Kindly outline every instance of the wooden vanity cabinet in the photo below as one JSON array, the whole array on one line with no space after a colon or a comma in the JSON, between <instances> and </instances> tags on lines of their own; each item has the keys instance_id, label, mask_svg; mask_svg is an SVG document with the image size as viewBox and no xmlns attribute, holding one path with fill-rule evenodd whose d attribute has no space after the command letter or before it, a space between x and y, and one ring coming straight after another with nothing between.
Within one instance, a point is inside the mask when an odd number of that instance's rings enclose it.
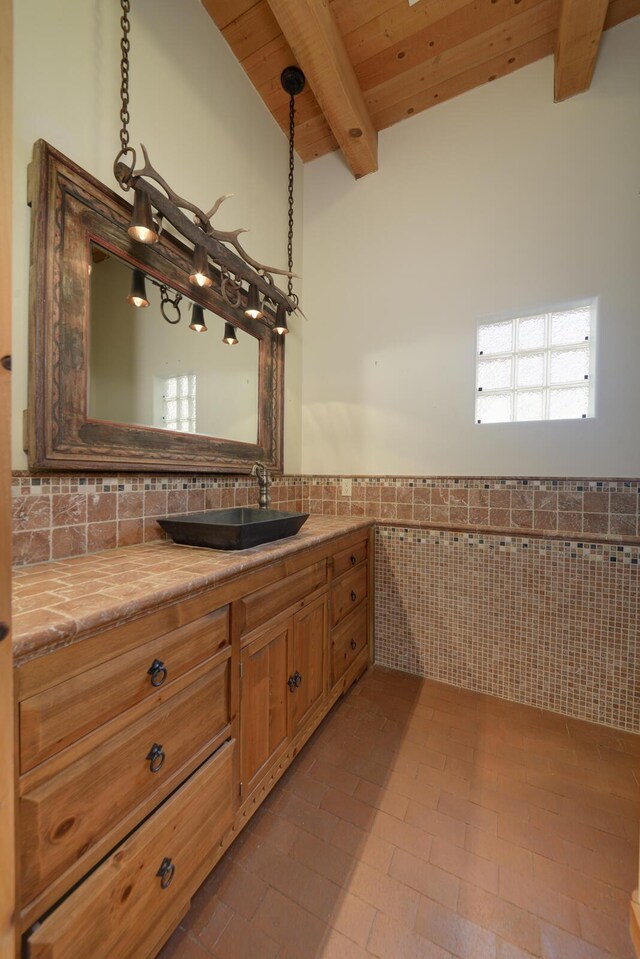
<instances>
[{"instance_id":1,"label":"wooden vanity cabinet","mask_svg":"<svg viewBox=\"0 0 640 959\"><path fill-rule=\"evenodd\" d=\"M190 898L340 695L369 664L369 531L361 529L236 578L133 621L113 626L78 643L35 659L17 670L20 775L18 780L22 954L29 959L153 959L189 906Z\"/></svg>"}]
</instances>

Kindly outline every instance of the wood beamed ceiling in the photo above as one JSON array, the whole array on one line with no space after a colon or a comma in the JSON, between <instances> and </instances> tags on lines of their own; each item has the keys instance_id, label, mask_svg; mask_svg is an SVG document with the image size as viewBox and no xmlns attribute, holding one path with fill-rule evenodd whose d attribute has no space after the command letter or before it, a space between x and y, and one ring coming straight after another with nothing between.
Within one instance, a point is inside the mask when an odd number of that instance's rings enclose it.
<instances>
[{"instance_id":1,"label":"wood beamed ceiling","mask_svg":"<svg viewBox=\"0 0 640 959\"><path fill-rule=\"evenodd\" d=\"M555 54L554 97L558 101L589 89L602 32L640 13L640 0L419 0L410 6L408 0L201 0L279 125L288 134L288 97L279 83L282 69L295 63L303 69L308 81L303 93L296 98L296 152L306 162L340 148L353 174L359 177L377 169L377 132L484 83L490 82L548 55Z\"/></svg>"}]
</instances>

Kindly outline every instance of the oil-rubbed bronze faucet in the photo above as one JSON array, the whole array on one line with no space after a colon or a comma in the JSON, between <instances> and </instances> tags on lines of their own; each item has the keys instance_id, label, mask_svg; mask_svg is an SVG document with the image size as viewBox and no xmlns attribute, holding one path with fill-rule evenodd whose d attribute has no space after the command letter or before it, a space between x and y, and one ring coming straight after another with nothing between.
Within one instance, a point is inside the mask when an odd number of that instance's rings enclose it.
<instances>
[{"instance_id":1,"label":"oil-rubbed bronze faucet","mask_svg":"<svg viewBox=\"0 0 640 959\"><path fill-rule=\"evenodd\" d=\"M257 477L259 488L258 504L260 509L268 509L271 498L269 490L271 483L271 479L269 475L268 469L263 463L257 462L252 467L251 474Z\"/></svg>"}]
</instances>

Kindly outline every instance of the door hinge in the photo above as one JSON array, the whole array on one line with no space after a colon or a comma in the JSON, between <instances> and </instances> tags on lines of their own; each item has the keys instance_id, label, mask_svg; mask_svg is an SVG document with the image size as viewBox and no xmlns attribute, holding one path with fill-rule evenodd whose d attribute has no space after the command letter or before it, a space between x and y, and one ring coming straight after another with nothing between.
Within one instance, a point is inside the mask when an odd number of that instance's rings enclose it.
<instances>
[{"instance_id":1,"label":"door hinge","mask_svg":"<svg viewBox=\"0 0 640 959\"><path fill-rule=\"evenodd\" d=\"M239 794L241 798L243 797L244 787L244 785L242 781L240 781L239 786Z\"/></svg>"},{"instance_id":2,"label":"door hinge","mask_svg":"<svg viewBox=\"0 0 640 959\"><path fill-rule=\"evenodd\" d=\"M242 680L243 676L243 664L241 660L240 665L240 677Z\"/></svg>"}]
</instances>

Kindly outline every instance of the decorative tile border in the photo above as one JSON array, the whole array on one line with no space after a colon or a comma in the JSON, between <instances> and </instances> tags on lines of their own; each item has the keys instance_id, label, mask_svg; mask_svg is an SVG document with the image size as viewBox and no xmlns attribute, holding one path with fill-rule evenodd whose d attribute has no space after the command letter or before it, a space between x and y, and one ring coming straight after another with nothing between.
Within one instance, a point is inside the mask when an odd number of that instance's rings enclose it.
<instances>
[{"instance_id":1,"label":"decorative tile border","mask_svg":"<svg viewBox=\"0 0 640 959\"><path fill-rule=\"evenodd\" d=\"M440 546L444 548L460 545L477 550L511 555L528 553L543 556L550 554L560 555L564 558L592 562L616 563L633 566L640 565L640 545L564 540L549 540L529 537L525 534L500 536L492 533L476 533L397 526L385 523L376 528L376 535L380 541L397 540L409 546Z\"/></svg>"},{"instance_id":2,"label":"decorative tile border","mask_svg":"<svg viewBox=\"0 0 640 959\"><path fill-rule=\"evenodd\" d=\"M554 542L530 538L444 532L387 526L376 529L376 662L430 678L636 733L640 732L640 646L637 627L640 619L640 547L568 540Z\"/></svg>"}]
</instances>

